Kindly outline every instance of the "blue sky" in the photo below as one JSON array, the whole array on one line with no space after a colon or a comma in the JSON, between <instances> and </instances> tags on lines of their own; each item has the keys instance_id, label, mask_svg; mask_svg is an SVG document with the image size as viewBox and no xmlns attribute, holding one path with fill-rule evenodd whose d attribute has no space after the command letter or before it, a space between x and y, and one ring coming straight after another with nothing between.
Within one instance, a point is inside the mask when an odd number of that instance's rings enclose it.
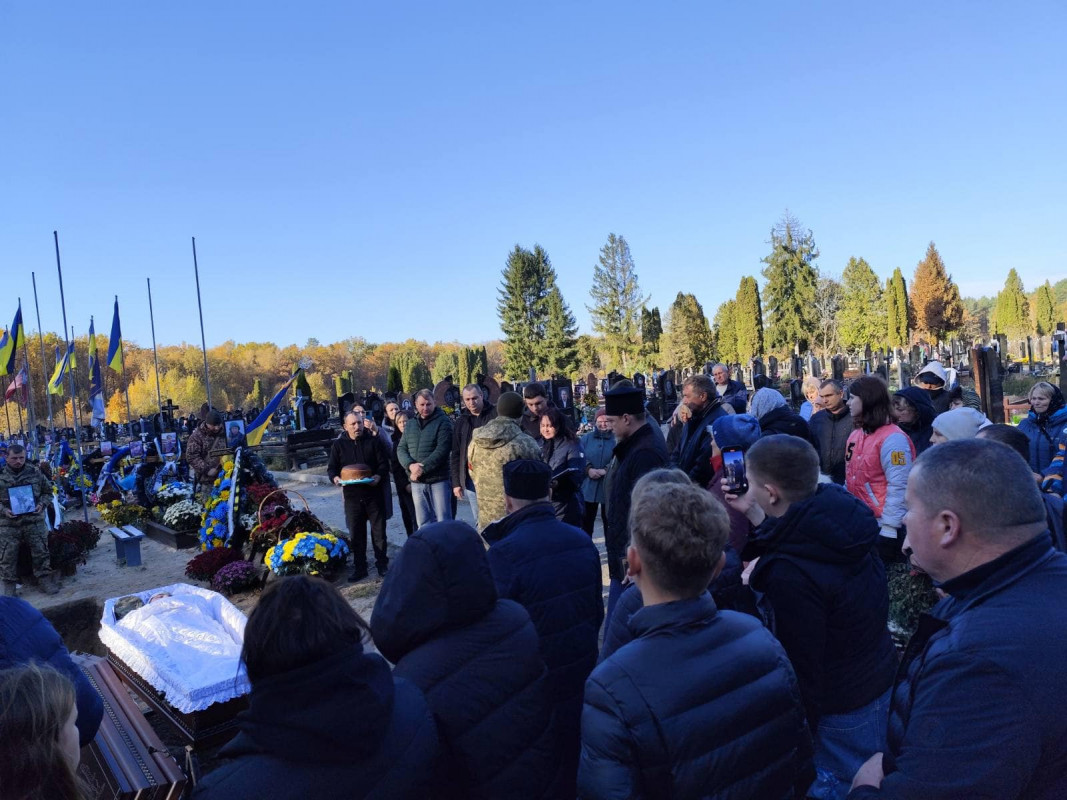
<instances>
[{"instance_id":1,"label":"blue sky","mask_svg":"<svg viewBox=\"0 0 1067 800\"><path fill-rule=\"evenodd\" d=\"M0 9L0 317L6 325L18 293L32 306L31 269L37 272L45 329L61 327L51 231L60 231L69 321L84 331L91 313L107 331L113 294L119 293L127 338L150 344L144 277L152 277L160 343L199 342L189 237L197 236L209 346L230 339L303 343L309 337L481 341L499 336L495 293L506 254L516 243L546 247L582 330L589 332L587 303L594 262L610 231L630 242L643 288L664 311L679 290L694 292L710 317L744 274L758 274L771 227L787 208L815 232L822 270L839 274L850 256L864 256L884 279L898 265L908 278L932 239L965 294L994 293L1014 266L1028 287L1066 277L1067 99L1064 3L543 3L524 7L511 3L28 3L3 0Z\"/></svg>"}]
</instances>

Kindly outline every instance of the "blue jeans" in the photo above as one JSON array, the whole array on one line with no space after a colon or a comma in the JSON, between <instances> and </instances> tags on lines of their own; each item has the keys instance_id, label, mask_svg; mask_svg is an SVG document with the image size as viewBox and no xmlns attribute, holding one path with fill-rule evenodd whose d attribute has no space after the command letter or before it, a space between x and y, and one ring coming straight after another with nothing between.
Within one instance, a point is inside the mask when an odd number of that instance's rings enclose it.
<instances>
[{"instance_id":1,"label":"blue jeans","mask_svg":"<svg viewBox=\"0 0 1067 800\"><path fill-rule=\"evenodd\" d=\"M887 747L886 737L888 712L892 687L867 705L849 712L821 716L816 734L814 759L817 776L808 793L808 797L820 800L844 800L848 794L853 777L863 763L876 753L885 751Z\"/></svg>"},{"instance_id":2,"label":"blue jeans","mask_svg":"<svg viewBox=\"0 0 1067 800\"><path fill-rule=\"evenodd\" d=\"M420 528L430 523L452 519L451 507L452 493L449 480L445 480L430 484L411 482L412 498L414 503L417 527Z\"/></svg>"},{"instance_id":3,"label":"blue jeans","mask_svg":"<svg viewBox=\"0 0 1067 800\"><path fill-rule=\"evenodd\" d=\"M468 500L474 520L473 525L476 526L478 518L478 504L476 492L470 489L466 489L464 493L465 498Z\"/></svg>"}]
</instances>

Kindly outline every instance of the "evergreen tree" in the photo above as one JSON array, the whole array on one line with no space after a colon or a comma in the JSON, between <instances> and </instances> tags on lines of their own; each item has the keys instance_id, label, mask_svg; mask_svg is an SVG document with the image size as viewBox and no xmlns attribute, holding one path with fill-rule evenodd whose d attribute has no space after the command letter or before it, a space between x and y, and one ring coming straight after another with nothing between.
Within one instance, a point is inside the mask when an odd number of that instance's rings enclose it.
<instances>
[{"instance_id":1,"label":"evergreen tree","mask_svg":"<svg viewBox=\"0 0 1067 800\"><path fill-rule=\"evenodd\" d=\"M431 373L432 381L434 385L443 380L448 376L452 376L453 382L457 382L461 379L459 367L459 362L456 352L451 350L441 353L435 360L433 368Z\"/></svg>"},{"instance_id":2,"label":"evergreen tree","mask_svg":"<svg viewBox=\"0 0 1067 800\"><path fill-rule=\"evenodd\" d=\"M669 308L666 330L661 340L665 340L664 354L669 364L676 368L701 368L713 355L711 330L702 308L694 295L680 292Z\"/></svg>"},{"instance_id":3,"label":"evergreen tree","mask_svg":"<svg viewBox=\"0 0 1067 800\"><path fill-rule=\"evenodd\" d=\"M714 340L716 345L715 349L718 360L727 364L736 364L741 360L738 351L736 317L736 300L728 300L720 305L714 317Z\"/></svg>"},{"instance_id":4,"label":"evergreen tree","mask_svg":"<svg viewBox=\"0 0 1067 800\"><path fill-rule=\"evenodd\" d=\"M403 387L402 380L399 369L394 365L389 365L386 389L387 392L403 392Z\"/></svg>"},{"instance_id":5,"label":"evergreen tree","mask_svg":"<svg viewBox=\"0 0 1067 800\"><path fill-rule=\"evenodd\" d=\"M839 333L842 344L849 352L861 351L868 345L880 347L887 337L887 310L879 279L865 259L850 257L842 276L843 292L839 322Z\"/></svg>"},{"instance_id":6,"label":"evergreen tree","mask_svg":"<svg viewBox=\"0 0 1067 800\"><path fill-rule=\"evenodd\" d=\"M546 252L537 244L531 252L517 245L509 255L502 273L503 278L498 293L498 309L504 340L504 373L515 380L523 378L531 366L539 370L545 367L544 339L548 308L548 295L554 283L554 274Z\"/></svg>"},{"instance_id":7,"label":"evergreen tree","mask_svg":"<svg viewBox=\"0 0 1067 800\"><path fill-rule=\"evenodd\" d=\"M1037 289L1033 305L1034 311L1034 329L1038 336L1049 336L1056 330L1056 304L1054 292L1051 283L1047 280L1044 284Z\"/></svg>"},{"instance_id":8,"label":"evergreen tree","mask_svg":"<svg viewBox=\"0 0 1067 800\"><path fill-rule=\"evenodd\" d=\"M934 243L930 242L924 258L917 266L910 293L910 301L914 316L914 326L917 333L928 338L928 343L937 344L949 333L961 328L963 320L963 307L958 288L947 271Z\"/></svg>"},{"instance_id":9,"label":"evergreen tree","mask_svg":"<svg viewBox=\"0 0 1067 800\"><path fill-rule=\"evenodd\" d=\"M764 334L759 290L755 277L747 276L742 278L735 298L734 317L738 360L742 363L746 363L753 358L764 354Z\"/></svg>"},{"instance_id":10,"label":"evergreen tree","mask_svg":"<svg viewBox=\"0 0 1067 800\"><path fill-rule=\"evenodd\" d=\"M905 280L900 269L896 268L887 283L885 294L888 337L887 341L890 347L897 348L903 348L908 346L910 342L910 332L913 325L913 314L909 299Z\"/></svg>"},{"instance_id":11,"label":"evergreen tree","mask_svg":"<svg viewBox=\"0 0 1067 800\"><path fill-rule=\"evenodd\" d=\"M762 260L766 265L762 273L766 281L763 299L768 319L767 342L768 349L778 352L792 351L797 343L802 350L806 349L816 330L814 307L818 277L814 262L819 254L811 231L803 231L798 220L787 213L771 232L772 252Z\"/></svg>"},{"instance_id":12,"label":"evergreen tree","mask_svg":"<svg viewBox=\"0 0 1067 800\"><path fill-rule=\"evenodd\" d=\"M602 366L600 355L600 348L601 342L598 338L585 334L581 334L577 340L577 352L580 372L583 374L590 372L598 372Z\"/></svg>"},{"instance_id":13,"label":"evergreen tree","mask_svg":"<svg viewBox=\"0 0 1067 800\"><path fill-rule=\"evenodd\" d=\"M558 286L553 286L548 295L548 307L544 343L544 348L546 359L546 371L551 375L566 377L574 375L578 368L577 333L577 325L574 317L564 300Z\"/></svg>"},{"instance_id":14,"label":"evergreen tree","mask_svg":"<svg viewBox=\"0 0 1067 800\"><path fill-rule=\"evenodd\" d=\"M434 387L432 377L420 353L412 348L405 348L394 352L391 361L391 369L395 368L399 373L401 385L408 394L413 394L421 389Z\"/></svg>"},{"instance_id":15,"label":"evergreen tree","mask_svg":"<svg viewBox=\"0 0 1067 800\"><path fill-rule=\"evenodd\" d=\"M645 361L653 360L660 347L660 339L663 333L663 329L659 310L657 306L650 310L642 306L641 313L641 348L640 352L641 358Z\"/></svg>"},{"instance_id":16,"label":"evergreen tree","mask_svg":"<svg viewBox=\"0 0 1067 800\"><path fill-rule=\"evenodd\" d=\"M1002 333L1012 338L1024 337L1030 330L1030 314L1029 303L1020 277L1014 268L1009 271L1004 288L997 296L995 315L995 327L998 334Z\"/></svg>"},{"instance_id":17,"label":"evergreen tree","mask_svg":"<svg viewBox=\"0 0 1067 800\"><path fill-rule=\"evenodd\" d=\"M649 298L642 296L634 263L626 239L611 233L606 244L602 247L598 263L594 268L593 284L590 293L594 304L587 307L590 313L594 331L603 336L611 359L609 366L629 373L640 349L640 311Z\"/></svg>"},{"instance_id":18,"label":"evergreen tree","mask_svg":"<svg viewBox=\"0 0 1067 800\"><path fill-rule=\"evenodd\" d=\"M477 383L478 375L489 376L487 351L485 345L473 347L465 347L461 349L458 358L458 373L455 383L460 389L470 384Z\"/></svg>"}]
</instances>

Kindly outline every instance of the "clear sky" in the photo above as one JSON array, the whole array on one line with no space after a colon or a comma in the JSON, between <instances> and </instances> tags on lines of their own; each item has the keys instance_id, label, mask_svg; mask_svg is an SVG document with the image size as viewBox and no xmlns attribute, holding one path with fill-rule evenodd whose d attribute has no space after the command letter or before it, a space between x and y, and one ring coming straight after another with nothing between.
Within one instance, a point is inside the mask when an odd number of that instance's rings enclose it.
<instances>
[{"instance_id":1,"label":"clear sky","mask_svg":"<svg viewBox=\"0 0 1067 800\"><path fill-rule=\"evenodd\" d=\"M839 275L850 255L864 256L884 279L899 265L908 279L932 239L965 295L995 292L1014 266L1028 287L1067 276L1067 47L1067 3L872 3L334 2L41 3L0 0L0 322L6 325L19 293L33 325L30 270L36 270L45 329L61 327L52 232L60 231L69 320L82 332L95 313L99 330L109 329L112 295L120 294L126 338L150 344L145 278L152 277L160 343L199 342L190 239L197 237L209 346L228 339L303 343L308 337L482 341L500 336L495 293L507 253L516 243L546 247L583 332L593 265L610 231L628 238L643 288L664 311L679 290L694 292L710 317L744 274L759 274L771 227L787 208L816 233L821 269Z\"/></svg>"}]
</instances>

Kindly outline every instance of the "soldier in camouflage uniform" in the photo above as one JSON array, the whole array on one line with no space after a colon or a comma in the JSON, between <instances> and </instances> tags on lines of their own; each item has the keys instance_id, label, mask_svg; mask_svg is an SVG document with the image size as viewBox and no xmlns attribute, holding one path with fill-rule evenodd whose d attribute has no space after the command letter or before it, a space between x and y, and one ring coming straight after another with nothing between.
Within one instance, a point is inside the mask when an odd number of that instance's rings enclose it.
<instances>
[{"instance_id":1,"label":"soldier in camouflage uniform","mask_svg":"<svg viewBox=\"0 0 1067 800\"><path fill-rule=\"evenodd\" d=\"M49 594L55 594L58 590L58 584L50 568L50 560L47 540L48 530L44 512L52 496L52 484L35 465L26 464L26 449L19 445L12 445L9 449L6 466L0 472L0 578L3 582L3 595L14 596L16 592L18 554L21 542L25 542L31 550L34 575L39 579L41 590ZM16 515L12 513L8 489L16 486L32 486L36 509L31 513Z\"/></svg>"},{"instance_id":2,"label":"soldier in camouflage uniform","mask_svg":"<svg viewBox=\"0 0 1067 800\"><path fill-rule=\"evenodd\" d=\"M481 532L489 523L506 516L503 481L504 464L521 459L541 460L541 449L537 442L523 431L518 422L524 410L523 398L515 392L508 392L501 395L497 403L497 417L474 431L468 450L469 473L474 484L478 500L478 512L477 529Z\"/></svg>"}]
</instances>

